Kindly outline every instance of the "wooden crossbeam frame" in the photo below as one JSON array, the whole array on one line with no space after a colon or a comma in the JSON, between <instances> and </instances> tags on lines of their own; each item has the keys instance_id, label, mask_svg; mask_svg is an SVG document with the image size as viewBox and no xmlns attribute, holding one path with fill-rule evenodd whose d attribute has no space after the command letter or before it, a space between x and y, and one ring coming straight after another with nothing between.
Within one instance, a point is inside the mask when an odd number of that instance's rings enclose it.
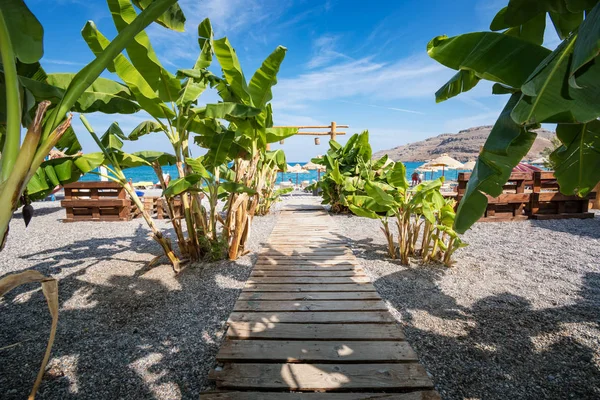
<instances>
[{"instance_id":1,"label":"wooden crossbeam frame","mask_svg":"<svg viewBox=\"0 0 600 400\"><path fill-rule=\"evenodd\" d=\"M325 126L276 126L279 128L296 128L300 131L295 135L304 136L330 136L331 140L336 140L337 135L344 135L347 133L342 131L341 132L336 129L341 128L349 128L349 125L338 125L335 121L331 121L331 125ZM302 131L306 129L327 129L327 131ZM269 150L271 146L267 146L267 150ZM283 140L279 143L283 144Z\"/></svg>"}]
</instances>

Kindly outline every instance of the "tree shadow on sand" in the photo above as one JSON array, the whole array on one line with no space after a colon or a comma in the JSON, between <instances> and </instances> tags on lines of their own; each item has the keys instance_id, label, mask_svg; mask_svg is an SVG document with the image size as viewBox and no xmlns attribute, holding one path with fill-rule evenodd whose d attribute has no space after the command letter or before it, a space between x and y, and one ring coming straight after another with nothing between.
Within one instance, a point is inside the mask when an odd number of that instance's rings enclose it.
<instances>
[{"instance_id":1,"label":"tree shadow on sand","mask_svg":"<svg viewBox=\"0 0 600 400\"><path fill-rule=\"evenodd\" d=\"M145 229L141 228L132 236L104 239L77 240L71 245L30 255L24 258L38 262L30 268L46 274L71 273L59 281L60 311L58 329L50 363L39 393L39 398L65 399L78 398L153 398L157 397L170 398L193 398L199 394L211 365L202 362L218 351L226 318L241 290L231 286L232 281L240 288L250 272L251 266L232 262L205 264L201 267L191 266L176 278L169 265L163 264L139 276L139 272L153 256L161 254L161 248L145 236ZM5 399L24 398L33 384L45 347L50 325L50 318L42 295L34 284L12 290L0 304L0 348L16 343L20 344L0 351L0 397ZM90 281L86 275L93 268L101 268L105 274L102 282ZM110 273L110 264L113 260L131 264L125 272ZM90 258L90 249L102 247L102 258ZM144 257L135 257L135 253L145 253ZM82 259L88 264L81 268Z\"/></svg>"},{"instance_id":2,"label":"tree shadow on sand","mask_svg":"<svg viewBox=\"0 0 600 400\"><path fill-rule=\"evenodd\" d=\"M374 283L381 295L402 313L402 322L408 340L418 353L421 360L433 377L435 383L443 398L452 399L474 398L491 399L563 399L567 398L588 399L600 399L600 369L597 362L598 351L567 335L563 325L573 323L588 324L595 329L600 329L600 273L588 273L584 276L579 301L574 304L553 308L534 309L529 301L517 294L505 292L480 299L470 307L461 306L454 298L443 293L436 284L440 276L436 268L421 267L406 269L380 278ZM425 312L435 317L426 327L421 325L417 314ZM436 324L436 318L443 320Z\"/></svg>"}]
</instances>

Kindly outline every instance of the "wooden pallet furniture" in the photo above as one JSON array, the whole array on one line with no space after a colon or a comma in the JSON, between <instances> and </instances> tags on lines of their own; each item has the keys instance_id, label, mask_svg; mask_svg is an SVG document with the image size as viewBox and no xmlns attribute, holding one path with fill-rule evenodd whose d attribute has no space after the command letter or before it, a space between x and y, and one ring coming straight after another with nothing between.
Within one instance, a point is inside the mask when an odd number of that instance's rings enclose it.
<instances>
[{"instance_id":1,"label":"wooden pallet furniture","mask_svg":"<svg viewBox=\"0 0 600 400\"><path fill-rule=\"evenodd\" d=\"M131 201L126 198L126 192L119 184L112 182L75 182L64 186L65 197L60 205L66 209L66 217L62 222L89 221L126 221L130 219L130 215Z\"/></svg>"},{"instance_id":2,"label":"wooden pallet furniture","mask_svg":"<svg viewBox=\"0 0 600 400\"><path fill-rule=\"evenodd\" d=\"M488 203L484 216L478 221L482 222L505 221L512 221L530 219L593 218L595 214L588 212L589 200L595 199L596 193L591 193L587 196L582 198L574 195L564 195L560 193L558 184L553 172L542 171L540 172L515 172L511 174L507 183L503 188L503 193L497 197L487 195ZM459 173L456 199L459 203L466 191L467 184L471 173Z\"/></svg>"},{"instance_id":3,"label":"wooden pallet furniture","mask_svg":"<svg viewBox=\"0 0 600 400\"><path fill-rule=\"evenodd\" d=\"M216 382L217 391L202 393L200 398L205 400L226 399L329 399L333 400L366 399L440 400L439 395L434 391L432 382L401 330L348 246L347 239L333 230L334 221L321 207L317 209L282 211L268 243L259 254L256 264L229 318L226 338L217 355L217 365L209 376Z\"/></svg>"},{"instance_id":4,"label":"wooden pallet furniture","mask_svg":"<svg viewBox=\"0 0 600 400\"><path fill-rule=\"evenodd\" d=\"M144 210L152 217L159 219L169 219L168 207L166 201L164 197L156 196L145 196L141 198L141 199L144 206ZM181 216L183 212L182 207L181 198L175 198L173 202L174 209L176 218ZM141 217L141 213L133 203L131 207L132 218L137 218Z\"/></svg>"},{"instance_id":5,"label":"wooden pallet furniture","mask_svg":"<svg viewBox=\"0 0 600 400\"><path fill-rule=\"evenodd\" d=\"M593 192L587 196L583 197L572 195L564 195L560 193L559 186L553 172L534 172L533 192L531 196L530 215L532 219L554 219L577 218L594 218L594 212L588 212L590 201L596 198L597 193Z\"/></svg>"}]
</instances>

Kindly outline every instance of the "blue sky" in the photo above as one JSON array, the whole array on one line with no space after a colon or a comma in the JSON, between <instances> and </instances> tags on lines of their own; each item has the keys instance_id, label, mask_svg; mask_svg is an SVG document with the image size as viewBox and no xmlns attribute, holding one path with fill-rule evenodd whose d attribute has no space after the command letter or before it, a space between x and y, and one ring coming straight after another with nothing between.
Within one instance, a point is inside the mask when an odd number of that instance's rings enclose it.
<instances>
[{"instance_id":1,"label":"blue sky","mask_svg":"<svg viewBox=\"0 0 600 400\"><path fill-rule=\"evenodd\" d=\"M440 104L435 103L434 92L455 73L428 58L425 45L435 36L445 34L449 36L472 31L486 30L495 13L506 4L507 0L405 0L401 1L307 0L179 0L187 18L186 33L171 32L159 26L150 26L148 33L163 65L171 71L192 66L198 54L196 27L204 17L210 17L217 37L227 36L235 47L247 77L251 76L268 54L278 45L287 46L288 52L279 75L279 84L273 89L275 125L327 125L331 121L350 125L349 134L369 129L373 150L379 150L474 126L493 123L505 102L505 97L491 95L491 85L480 84L472 91ZM116 34L106 3L102 0L28 0L28 4L45 28L45 53L42 63L48 72L76 72L92 59L92 55L79 32L87 20L93 20L105 35L112 37ZM303 161L327 151L326 139L316 147L312 137L303 136L288 139L283 146L289 161ZM89 119L97 132L103 132L112 121L117 121L126 133L147 117L143 115L90 115ZM147 149L168 150L169 144L159 133L150 138L125 145L128 151ZM74 125L85 151L98 151L91 139L78 121ZM205 103L218 101L216 93L205 93L199 100ZM349 135L339 139L343 143ZM195 156L203 152L195 149Z\"/></svg>"}]
</instances>

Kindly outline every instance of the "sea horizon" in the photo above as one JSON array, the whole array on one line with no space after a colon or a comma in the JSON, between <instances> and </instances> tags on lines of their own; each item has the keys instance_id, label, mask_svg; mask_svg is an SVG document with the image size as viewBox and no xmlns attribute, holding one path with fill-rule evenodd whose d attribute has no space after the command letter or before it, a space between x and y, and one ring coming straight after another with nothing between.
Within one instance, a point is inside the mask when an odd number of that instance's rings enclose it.
<instances>
[{"instance_id":1,"label":"sea horizon","mask_svg":"<svg viewBox=\"0 0 600 400\"><path fill-rule=\"evenodd\" d=\"M152 167L145 166L129 168L123 171L127 179L131 179L133 183L142 182L148 182L157 183L158 179ZM324 174L315 170L310 170L303 173L297 173L279 172L277 175L276 183L280 183L283 181L291 181L299 184L305 181L311 182L317 180ZM410 179L411 175L417 168L425 163L425 161L405 162L406 172L407 179ZM447 180L457 180L459 172L470 172L466 170L451 170L445 169L444 174ZM177 166L165 166L162 173L168 173L173 180L178 177ZM81 177L79 181L101 181L98 175L88 173ZM429 172L423 175L426 180L436 179L442 176L442 170L432 173ZM287 164L292 166L297 164L304 165L310 161L297 162L299 161L287 162Z\"/></svg>"}]
</instances>

